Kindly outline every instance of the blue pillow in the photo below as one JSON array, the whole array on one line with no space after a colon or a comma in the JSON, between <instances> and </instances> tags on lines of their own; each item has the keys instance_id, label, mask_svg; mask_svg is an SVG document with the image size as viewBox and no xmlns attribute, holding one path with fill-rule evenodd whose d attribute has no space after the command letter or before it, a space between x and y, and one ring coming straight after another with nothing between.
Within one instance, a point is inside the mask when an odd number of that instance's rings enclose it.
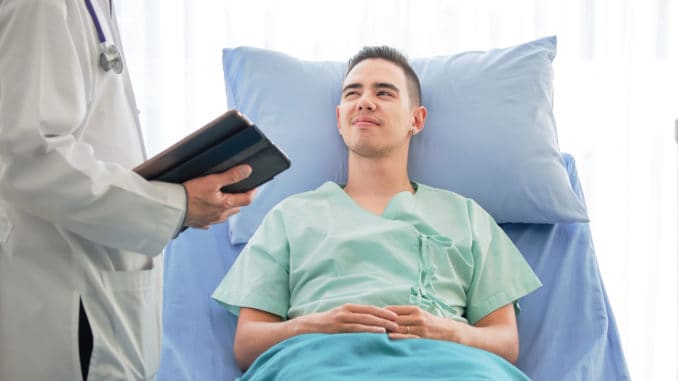
<instances>
[{"instance_id":1,"label":"blue pillow","mask_svg":"<svg viewBox=\"0 0 678 381\"><path fill-rule=\"evenodd\" d=\"M409 162L409 175L415 181L453 191L475 200L499 222L530 223L547 223L588 221L585 207L571 187L558 145L552 106L552 62L556 52L556 37L549 37L509 48L461 53L456 55L412 59L412 64L422 83L422 102L429 112L424 130L412 139ZM263 130L291 158L291 168L260 188L254 202L230 219L231 243L245 243L257 228L266 213L276 204L289 195L313 189L328 180L346 182L347 151L337 131L335 107L339 104L345 62L304 61L281 53L257 48L241 47L223 50L223 64L229 107L238 109Z\"/></svg>"}]
</instances>

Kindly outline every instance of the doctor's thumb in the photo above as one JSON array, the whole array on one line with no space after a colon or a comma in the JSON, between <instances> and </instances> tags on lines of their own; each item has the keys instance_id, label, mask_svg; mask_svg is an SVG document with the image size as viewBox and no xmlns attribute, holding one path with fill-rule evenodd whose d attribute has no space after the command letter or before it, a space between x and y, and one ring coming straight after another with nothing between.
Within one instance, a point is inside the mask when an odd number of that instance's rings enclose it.
<instances>
[{"instance_id":1,"label":"doctor's thumb","mask_svg":"<svg viewBox=\"0 0 678 381\"><path fill-rule=\"evenodd\" d=\"M246 178L250 176L252 169L249 165L243 164L232 168L224 172L219 176L221 176L220 180L221 185L227 185L239 182Z\"/></svg>"}]
</instances>

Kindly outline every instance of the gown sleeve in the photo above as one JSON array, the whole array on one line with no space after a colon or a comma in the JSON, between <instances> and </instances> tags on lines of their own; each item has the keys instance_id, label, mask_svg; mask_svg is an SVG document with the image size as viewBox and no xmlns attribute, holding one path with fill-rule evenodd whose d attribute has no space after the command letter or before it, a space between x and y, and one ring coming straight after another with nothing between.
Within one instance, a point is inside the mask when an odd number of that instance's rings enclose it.
<instances>
[{"instance_id":1,"label":"gown sleeve","mask_svg":"<svg viewBox=\"0 0 678 381\"><path fill-rule=\"evenodd\" d=\"M488 213L474 202L469 199L468 206L472 232L472 253L474 260L473 274L471 283L467 293L467 304L466 315L469 323L473 324L495 310L513 302L518 313L517 300L540 287L541 283L524 258L509 238Z\"/></svg>"},{"instance_id":2,"label":"gown sleeve","mask_svg":"<svg viewBox=\"0 0 678 381\"><path fill-rule=\"evenodd\" d=\"M280 316L283 319L287 319L290 306L289 277L289 265L290 247L280 206L278 206L267 215L260 226L244 248L220 284L214 292L212 297L234 314L238 316L240 307L254 308Z\"/></svg>"}]
</instances>

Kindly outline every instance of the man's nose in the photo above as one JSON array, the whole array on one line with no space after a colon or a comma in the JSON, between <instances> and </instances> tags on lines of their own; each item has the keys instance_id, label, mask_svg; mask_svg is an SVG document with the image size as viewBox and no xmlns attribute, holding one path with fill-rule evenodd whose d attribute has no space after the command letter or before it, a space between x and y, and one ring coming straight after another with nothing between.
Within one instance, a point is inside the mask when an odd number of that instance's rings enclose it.
<instances>
[{"instance_id":1,"label":"man's nose","mask_svg":"<svg viewBox=\"0 0 678 381\"><path fill-rule=\"evenodd\" d=\"M363 110L365 109L369 111L374 111L375 109L375 104L366 96L362 96L358 104L358 106L359 110Z\"/></svg>"}]
</instances>

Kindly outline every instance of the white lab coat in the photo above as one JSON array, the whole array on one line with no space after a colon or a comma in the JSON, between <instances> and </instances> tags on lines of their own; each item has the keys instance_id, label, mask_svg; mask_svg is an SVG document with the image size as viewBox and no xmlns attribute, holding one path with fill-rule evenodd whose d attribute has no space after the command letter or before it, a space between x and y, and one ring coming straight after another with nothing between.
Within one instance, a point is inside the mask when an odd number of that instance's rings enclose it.
<instances>
[{"instance_id":1,"label":"white lab coat","mask_svg":"<svg viewBox=\"0 0 678 381\"><path fill-rule=\"evenodd\" d=\"M93 22L83 0L0 0L0 381L81 380L78 345L78 312L81 299L95 338L89 373L90 380L154 380L159 364L161 325L161 266L159 254L182 222L185 211L185 192L179 185L145 181L129 170L144 160L144 154L136 109L126 68L122 75L103 71L98 64L100 49ZM108 0L93 0L108 38L120 47L118 32L109 12Z\"/></svg>"}]
</instances>

